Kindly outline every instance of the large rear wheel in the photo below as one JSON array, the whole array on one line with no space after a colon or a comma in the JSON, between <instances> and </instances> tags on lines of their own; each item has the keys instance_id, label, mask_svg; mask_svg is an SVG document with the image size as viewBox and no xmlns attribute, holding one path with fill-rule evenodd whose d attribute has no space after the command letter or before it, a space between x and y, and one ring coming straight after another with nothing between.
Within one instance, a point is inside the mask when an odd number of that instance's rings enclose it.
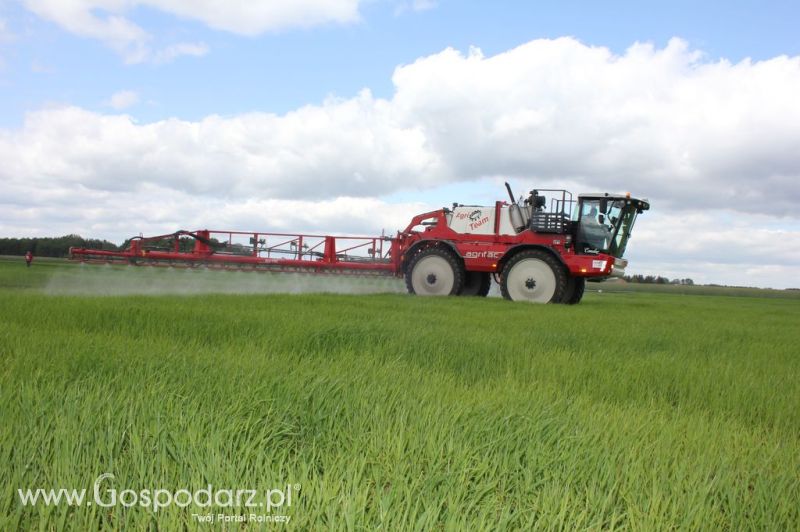
<instances>
[{"instance_id":1,"label":"large rear wheel","mask_svg":"<svg viewBox=\"0 0 800 532\"><path fill-rule=\"evenodd\" d=\"M417 252L406 267L405 280L409 293L428 296L437 296L456 295L461 291L464 281L464 273L462 265L452 252L438 247L432 247Z\"/></svg>"},{"instance_id":2,"label":"large rear wheel","mask_svg":"<svg viewBox=\"0 0 800 532\"><path fill-rule=\"evenodd\" d=\"M491 278L489 273L483 272L476 272L472 271L465 273L465 278L463 287L459 295L464 296L471 296L486 297L489 292L491 285Z\"/></svg>"},{"instance_id":3,"label":"large rear wheel","mask_svg":"<svg viewBox=\"0 0 800 532\"><path fill-rule=\"evenodd\" d=\"M503 297L515 301L525 301L539 303L559 302L563 300L567 282L567 276L565 270L558 260L549 253L542 250L525 250L514 255L503 268L501 290Z\"/></svg>"}]
</instances>

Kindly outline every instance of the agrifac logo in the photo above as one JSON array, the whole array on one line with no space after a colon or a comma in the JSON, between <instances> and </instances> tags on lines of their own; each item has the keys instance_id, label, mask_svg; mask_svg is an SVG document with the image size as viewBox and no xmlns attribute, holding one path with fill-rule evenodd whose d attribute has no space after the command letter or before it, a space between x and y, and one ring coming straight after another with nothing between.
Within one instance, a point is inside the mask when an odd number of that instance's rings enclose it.
<instances>
[{"instance_id":1,"label":"agrifac logo","mask_svg":"<svg viewBox=\"0 0 800 532\"><path fill-rule=\"evenodd\" d=\"M98 506L102 508L111 508L121 506L127 508L139 508L156 513L165 508L175 506L181 508L201 508L204 512L192 513L192 518L199 522L265 522L288 523L292 517L285 513L292 508L293 501L302 487L298 484L287 484L283 487L266 490L215 488L210 484L197 490L179 489L174 491L161 488L149 489L119 489L114 486L115 475L109 473L104 473L95 479L89 499L85 488L17 489L18 496L22 506L56 506L64 504L70 506ZM238 509L237 513L231 514L212 512L211 509ZM257 509L259 513L241 514L241 509Z\"/></svg>"}]
</instances>

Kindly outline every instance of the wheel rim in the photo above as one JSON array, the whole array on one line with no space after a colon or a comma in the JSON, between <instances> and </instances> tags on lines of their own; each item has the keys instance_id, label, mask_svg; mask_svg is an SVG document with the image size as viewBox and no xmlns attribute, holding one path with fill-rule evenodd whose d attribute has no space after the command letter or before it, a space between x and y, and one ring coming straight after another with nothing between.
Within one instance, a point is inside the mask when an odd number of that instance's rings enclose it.
<instances>
[{"instance_id":1,"label":"wheel rim","mask_svg":"<svg viewBox=\"0 0 800 532\"><path fill-rule=\"evenodd\" d=\"M556 277L550 266L542 260L530 258L522 260L515 264L507 276L506 284L508 293L511 299L517 301L527 301L541 303L547 303L551 301L555 293L556 287Z\"/></svg>"},{"instance_id":2,"label":"wheel rim","mask_svg":"<svg viewBox=\"0 0 800 532\"><path fill-rule=\"evenodd\" d=\"M412 285L415 293L419 295L448 295L452 292L455 281L455 276L451 266L447 260L441 257L432 255L421 259L416 264L413 269L411 277Z\"/></svg>"}]
</instances>

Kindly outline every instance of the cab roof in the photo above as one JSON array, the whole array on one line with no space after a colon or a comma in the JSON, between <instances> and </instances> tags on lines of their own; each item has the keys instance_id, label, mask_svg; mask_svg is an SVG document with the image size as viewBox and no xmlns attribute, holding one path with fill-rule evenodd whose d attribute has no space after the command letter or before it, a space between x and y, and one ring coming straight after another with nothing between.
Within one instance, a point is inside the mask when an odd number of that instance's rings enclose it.
<instances>
[{"instance_id":1,"label":"cab roof","mask_svg":"<svg viewBox=\"0 0 800 532\"><path fill-rule=\"evenodd\" d=\"M650 206L648 199L641 199L632 197L628 194L622 195L624 194L594 193L585 193L578 196L579 199L601 199L630 201L632 203L643 210L648 210Z\"/></svg>"}]
</instances>

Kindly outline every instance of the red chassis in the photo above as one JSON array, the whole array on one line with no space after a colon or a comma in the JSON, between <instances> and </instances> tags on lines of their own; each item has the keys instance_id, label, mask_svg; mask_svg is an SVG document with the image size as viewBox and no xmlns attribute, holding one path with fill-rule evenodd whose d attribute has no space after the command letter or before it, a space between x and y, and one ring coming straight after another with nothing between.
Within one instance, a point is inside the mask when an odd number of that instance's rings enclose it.
<instances>
[{"instance_id":1,"label":"red chassis","mask_svg":"<svg viewBox=\"0 0 800 532\"><path fill-rule=\"evenodd\" d=\"M396 275L402 275L409 255L422 246L434 243L444 243L453 249L463 261L465 271L500 273L505 263L514 253L527 249L543 249L557 257L567 270L570 277L596 277L603 278L612 275L615 263L620 266L621 260L607 254L601 253L587 255L575 253L571 235L535 232L526 230L514 235L504 235L499 233L499 210L508 203L499 201L495 205L496 212L494 234L465 234L456 232L449 228L446 218L447 211L443 209L421 214L413 218L408 227L397 235L398 246L405 254L401 256ZM425 228L420 231L414 229L421 226Z\"/></svg>"}]
</instances>

